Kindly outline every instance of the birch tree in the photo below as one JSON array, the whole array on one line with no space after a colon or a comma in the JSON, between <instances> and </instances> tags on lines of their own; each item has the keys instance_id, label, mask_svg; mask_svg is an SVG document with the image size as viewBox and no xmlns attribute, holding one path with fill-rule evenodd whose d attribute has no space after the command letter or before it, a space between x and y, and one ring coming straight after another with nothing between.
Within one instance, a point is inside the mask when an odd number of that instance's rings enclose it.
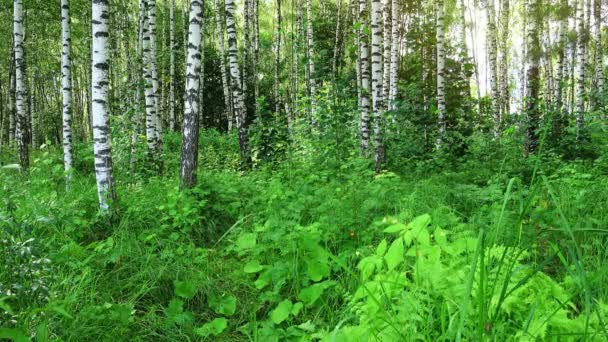
<instances>
[{"instance_id":1,"label":"birch tree","mask_svg":"<svg viewBox=\"0 0 608 342\"><path fill-rule=\"evenodd\" d=\"M230 87L227 74L226 61L226 52L224 38L224 31L221 13L221 8L219 2L220 0L214 0L216 31L218 42L220 65L224 99L224 106L225 116L228 122L228 131L232 130L232 127L235 120L233 115L232 104L232 100L230 92Z\"/></svg>"},{"instance_id":2,"label":"birch tree","mask_svg":"<svg viewBox=\"0 0 608 342\"><path fill-rule=\"evenodd\" d=\"M70 53L71 45L71 40L69 4L69 0L61 0L62 34L62 78L63 100L62 125L63 146L64 168L66 172L67 182L71 179L70 171L72 167L72 131L71 127L72 123L72 99L71 76L71 57Z\"/></svg>"},{"instance_id":3,"label":"birch tree","mask_svg":"<svg viewBox=\"0 0 608 342\"><path fill-rule=\"evenodd\" d=\"M226 23L228 43L228 53L231 81L234 110L235 119L236 118L241 156L243 164L247 164L249 160L248 147L248 135L246 125L246 120L243 96L241 85L241 78L238 60L238 53L236 27L234 13L234 0L225 0Z\"/></svg>"},{"instance_id":4,"label":"birch tree","mask_svg":"<svg viewBox=\"0 0 608 342\"><path fill-rule=\"evenodd\" d=\"M100 209L104 213L108 213L111 201L115 199L112 174L112 158L108 110L109 106L108 99L108 87L109 81L108 74L110 62L108 54L108 41L109 33L108 29L109 5L109 0L94 0L92 4L92 69L91 73L92 119L94 146L95 171Z\"/></svg>"},{"instance_id":5,"label":"birch tree","mask_svg":"<svg viewBox=\"0 0 608 342\"><path fill-rule=\"evenodd\" d=\"M500 27L500 39L498 40L500 52L499 71L500 76L499 79L499 87L500 121L502 122L509 113L510 109L509 80L509 35L511 31L510 26L510 0L501 0L499 23Z\"/></svg>"},{"instance_id":6,"label":"birch tree","mask_svg":"<svg viewBox=\"0 0 608 342\"><path fill-rule=\"evenodd\" d=\"M281 105L280 94L280 64L281 58L280 54L281 42L281 24L282 20L281 9L281 0L276 0L276 11L275 22L276 28L274 40L274 55L275 59L274 64L274 81L273 86L275 105L275 113L278 115L280 112Z\"/></svg>"},{"instance_id":7,"label":"birch tree","mask_svg":"<svg viewBox=\"0 0 608 342\"><path fill-rule=\"evenodd\" d=\"M596 100L594 104L595 109L597 110L602 108L604 89L604 68L602 38L602 15L601 11L602 9L600 0L594 0L594 17L595 51L595 70Z\"/></svg>"},{"instance_id":8,"label":"birch tree","mask_svg":"<svg viewBox=\"0 0 608 342\"><path fill-rule=\"evenodd\" d=\"M487 39L488 45L487 45L489 65L488 73L490 80L490 85L492 97L492 113L494 120L494 136L497 137L500 133L501 122L500 103L500 92L498 84L497 50L497 38L495 14L495 4L494 0L485 0L487 23Z\"/></svg>"},{"instance_id":9,"label":"birch tree","mask_svg":"<svg viewBox=\"0 0 608 342\"><path fill-rule=\"evenodd\" d=\"M315 56L314 43L313 28L312 19L313 21L312 7L311 0L306 0L307 26L307 40L308 62L307 62L309 78L309 91L311 110L311 118L314 123L314 119L316 108L316 87L315 68L315 64L314 60Z\"/></svg>"},{"instance_id":10,"label":"birch tree","mask_svg":"<svg viewBox=\"0 0 608 342\"><path fill-rule=\"evenodd\" d=\"M170 57L169 84L169 130L173 132L175 129L175 0L170 0L169 15L170 16L169 21L170 49L169 53Z\"/></svg>"},{"instance_id":11,"label":"birch tree","mask_svg":"<svg viewBox=\"0 0 608 342\"><path fill-rule=\"evenodd\" d=\"M382 29L382 25L383 8L381 0L372 0L371 26L372 42L372 46L371 50L372 56L372 107L374 115L374 158L376 167L376 171L380 172L384 159L384 155L383 134L382 130L383 126L384 98L383 97L384 93L383 82L384 78L383 69L383 55L382 40L383 34Z\"/></svg>"},{"instance_id":12,"label":"birch tree","mask_svg":"<svg viewBox=\"0 0 608 342\"><path fill-rule=\"evenodd\" d=\"M144 93L145 91L145 98L146 118L145 122L146 130L146 138L148 149L149 158L154 161L157 156L158 148L156 117L157 113L156 98L153 83L151 45L150 22L147 9L148 9L147 0L143 0L142 3L144 9L142 38L143 42L143 68L145 84Z\"/></svg>"},{"instance_id":13,"label":"birch tree","mask_svg":"<svg viewBox=\"0 0 608 342\"><path fill-rule=\"evenodd\" d=\"M392 22L391 27L391 34L390 65L389 86L388 109L392 111L396 110L396 106L395 102L397 97L398 66L399 52L399 5L398 0L392 0L391 11L391 18Z\"/></svg>"},{"instance_id":14,"label":"birch tree","mask_svg":"<svg viewBox=\"0 0 608 342\"><path fill-rule=\"evenodd\" d=\"M23 172L27 172L29 165L29 156L27 136L26 87L25 61L24 40L25 35L24 24L23 5L22 0L14 0L13 25L13 33L15 73L15 96L16 118L15 138L17 141L20 163Z\"/></svg>"},{"instance_id":15,"label":"birch tree","mask_svg":"<svg viewBox=\"0 0 608 342\"><path fill-rule=\"evenodd\" d=\"M584 0L578 0L577 5L576 17L577 33L577 56L576 77L577 81L576 94L576 106L575 113L576 117L577 139L581 138L582 131L584 127L584 113L585 81L585 52L587 37L585 25L584 6Z\"/></svg>"},{"instance_id":16,"label":"birch tree","mask_svg":"<svg viewBox=\"0 0 608 342\"><path fill-rule=\"evenodd\" d=\"M439 119L439 130L436 145L437 149L441 149L447 128L446 117L445 90L445 62L444 39L444 30L443 26L444 18L444 0L436 0L436 37L437 41L436 45L437 63L437 104Z\"/></svg>"},{"instance_id":17,"label":"birch tree","mask_svg":"<svg viewBox=\"0 0 608 342\"><path fill-rule=\"evenodd\" d=\"M540 4L542 0L530 0L526 11L532 18L528 21L526 34L528 46L526 58L527 62L526 81L526 95L525 99L526 109L526 130L524 152L526 156L536 151L538 147L538 132L540 117L539 105L540 73L540 57L541 55L539 27Z\"/></svg>"},{"instance_id":18,"label":"birch tree","mask_svg":"<svg viewBox=\"0 0 608 342\"><path fill-rule=\"evenodd\" d=\"M359 0L359 48L358 46L361 78L360 124L360 130L361 148L363 156L367 156L369 152L370 132L369 126L370 122L369 110L370 108L369 100L370 90L370 83L369 52L367 43L368 39L366 23L367 15L367 0Z\"/></svg>"},{"instance_id":19,"label":"birch tree","mask_svg":"<svg viewBox=\"0 0 608 342\"><path fill-rule=\"evenodd\" d=\"M201 51L203 11L203 4L201 0L192 0L190 6L189 17L188 40L188 51L186 67L186 75L184 113L180 173L180 188L191 188L195 186L197 178L198 156L199 117L198 113L199 109L199 97L198 97L200 77L201 61Z\"/></svg>"}]
</instances>

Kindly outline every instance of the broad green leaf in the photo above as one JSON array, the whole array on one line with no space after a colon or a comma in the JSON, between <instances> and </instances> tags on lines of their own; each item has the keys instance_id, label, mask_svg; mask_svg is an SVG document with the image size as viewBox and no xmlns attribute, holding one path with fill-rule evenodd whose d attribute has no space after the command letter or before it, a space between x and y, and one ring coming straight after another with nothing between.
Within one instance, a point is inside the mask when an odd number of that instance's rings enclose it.
<instances>
[{"instance_id":1,"label":"broad green leaf","mask_svg":"<svg viewBox=\"0 0 608 342\"><path fill-rule=\"evenodd\" d=\"M7 339L11 340L15 342L27 342L30 340L29 339L23 331L19 329L9 328L0 328L0 339Z\"/></svg>"},{"instance_id":2,"label":"broad green leaf","mask_svg":"<svg viewBox=\"0 0 608 342\"><path fill-rule=\"evenodd\" d=\"M191 312L183 310L183 301L176 299L170 300L169 306L165 309L165 313L169 321L178 325L184 325L189 324L193 322L193 316Z\"/></svg>"},{"instance_id":3,"label":"broad green leaf","mask_svg":"<svg viewBox=\"0 0 608 342\"><path fill-rule=\"evenodd\" d=\"M404 259L404 251L403 238L400 237L393 242L390 247L384 258L387 264L388 270L391 271L401 263Z\"/></svg>"},{"instance_id":4,"label":"broad green leaf","mask_svg":"<svg viewBox=\"0 0 608 342\"><path fill-rule=\"evenodd\" d=\"M386 252L388 244L386 240L387 239L383 239L378 246L376 250L376 255L380 257L383 257Z\"/></svg>"},{"instance_id":5,"label":"broad green leaf","mask_svg":"<svg viewBox=\"0 0 608 342\"><path fill-rule=\"evenodd\" d=\"M407 226L401 223L397 223L392 225L391 225L384 229L384 232L387 233L397 233L402 231L406 229L407 227Z\"/></svg>"},{"instance_id":6,"label":"broad green leaf","mask_svg":"<svg viewBox=\"0 0 608 342\"><path fill-rule=\"evenodd\" d=\"M257 234L255 233L246 233L241 235L240 235L236 242L236 250L238 251L242 251L250 249L256 246L257 242Z\"/></svg>"},{"instance_id":7,"label":"broad green leaf","mask_svg":"<svg viewBox=\"0 0 608 342\"><path fill-rule=\"evenodd\" d=\"M175 294L180 297L187 299L192 299L196 293L197 290L195 286L192 282L186 281L175 281Z\"/></svg>"},{"instance_id":8,"label":"broad green leaf","mask_svg":"<svg viewBox=\"0 0 608 342\"><path fill-rule=\"evenodd\" d=\"M271 312L271 319L275 324L279 324L286 320L288 318L293 306L292 302L290 300L286 299L279 303L277 307Z\"/></svg>"},{"instance_id":9,"label":"broad green leaf","mask_svg":"<svg viewBox=\"0 0 608 342\"><path fill-rule=\"evenodd\" d=\"M230 316L234 314L236 310L237 301L236 297L232 295L223 296L219 297L214 295L208 297L208 304L216 313L225 315L226 316Z\"/></svg>"},{"instance_id":10,"label":"broad green leaf","mask_svg":"<svg viewBox=\"0 0 608 342\"><path fill-rule=\"evenodd\" d=\"M291 311L291 315L295 317L296 316L298 315L300 311L303 307L303 303L299 302L296 302L292 307Z\"/></svg>"},{"instance_id":11,"label":"broad green leaf","mask_svg":"<svg viewBox=\"0 0 608 342\"><path fill-rule=\"evenodd\" d=\"M258 279L254 282L254 284L257 289L261 289L265 287L269 284L270 284L272 278L272 274L271 272L267 270L259 275Z\"/></svg>"},{"instance_id":12,"label":"broad green leaf","mask_svg":"<svg viewBox=\"0 0 608 342\"><path fill-rule=\"evenodd\" d=\"M263 267L258 260L251 260L245 265L244 270L245 273L256 273L264 269L264 265Z\"/></svg>"},{"instance_id":13,"label":"broad green leaf","mask_svg":"<svg viewBox=\"0 0 608 342\"><path fill-rule=\"evenodd\" d=\"M329 266L327 263L316 261L307 261L307 273L310 279L316 282L321 280L326 277L329 276L330 272Z\"/></svg>"},{"instance_id":14,"label":"broad green leaf","mask_svg":"<svg viewBox=\"0 0 608 342\"><path fill-rule=\"evenodd\" d=\"M303 302L307 305L311 305L314 304L327 288L335 285L335 282L331 281L325 281L325 282L314 284L308 287L301 290L298 294L297 298Z\"/></svg>"},{"instance_id":15,"label":"broad green leaf","mask_svg":"<svg viewBox=\"0 0 608 342\"><path fill-rule=\"evenodd\" d=\"M223 332L227 328L228 324L227 318L216 318L212 321L203 325L203 326L199 327L194 330L195 334L202 337L207 337L210 335L217 336Z\"/></svg>"},{"instance_id":16,"label":"broad green leaf","mask_svg":"<svg viewBox=\"0 0 608 342\"><path fill-rule=\"evenodd\" d=\"M5 301L11 297L3 297L1 298L0 299L0 309L4 310L5 311L9 314L13 315L14 314L12 309L8 303Z\"/></svg>"},{"instance_id":17,"label":"broad green leaf","mask_svg":"<svg viewBox=\"0 0 608 342\"><path fill-rule=\"evenodd\" d=\"M431 222L431 218L429 214L425 214L415 218L408 224L408 228L416 232L422 229L426 229L430 223Z\"/></svg>"}]
</instances>

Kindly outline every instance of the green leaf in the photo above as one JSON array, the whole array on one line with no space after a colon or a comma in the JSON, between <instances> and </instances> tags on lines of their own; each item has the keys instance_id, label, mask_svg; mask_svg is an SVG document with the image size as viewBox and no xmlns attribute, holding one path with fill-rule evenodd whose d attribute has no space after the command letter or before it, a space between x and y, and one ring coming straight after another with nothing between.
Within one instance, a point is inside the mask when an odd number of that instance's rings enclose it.
<instances>
[{"instance_id":1,"label":"green leaf","mask_svg":"<svg viewBox=\"0 0 608 342\"><path fill-rule=\"evenodd\" d=\"M279 324L286 320L288 318L293 306L292 302L287 299L281 302L280 302L278 306L271 312L271 319L275 324Z\"/></svg>"},{"instance_id":2,"label":"green leaf","mask_svg":"<svg viewBox=\"0 0 608 342\"><path fill-rule=\"evenodd\" d=\"M197 290L195 286L192 282L186 281L175 281L175 294L180 297L187 299L192 299L196 293Z\"/></svg>"},{"instance_id":3,"label":"green leaf","mask_svg":"<svg viewBox=\"0 0 608 342\"><path fill-rule=\"evenodd\" d=\"M218 314L222 314L226 316L230 316L234 314L236 310L237 300L235 296L231 295L230 295L220 297L216 296L209 296L208 301L209 306Z\"/></svg>"},{"instance_id":4,"label":"green leaf","mask_svg":"<svg viewBox=\"0 0 608 342\"><path fill-rule=\"evenodd\" d=\"M251 260L245 265L244 270L245 273L256 273L264 269L264 265L263 267L258 260Z\"/></svg>"},{"instance_id":5,"label":"green leaf","mask_svg":"<svg viewBox=\"0 0 608 342\"><path fill-rule=\"evenodd\" d=\"M307 273L311 280L317 282L321 280L325 277L329 276L330 272L329 265L326 263L322 262L316 261L307 261Z\"/></svg>"},{"instance_id":6,"label":"green leaf","mask_svg":"<svg viewBox=\"0 0 608 342\"><path fill-rule=\"evenodd\" d=\"M195 334L202 337L207 337L210 335L217 336L223 332L227 328L228 324L227 318L216 318L212 321L203 325L203 326L199 327L194 330Z\"/></svg>"},{"instance_id":7,"label":"green leaf","mask_svg":"<svg viewBox=\"0 0 608 342\"><path fill-rule=\"evenodd\" d=\"M383 239L378 246L376 250L376 255L380 257L383 257L386 252L387 246L388 245L386 239Z\"/></svg>"},{"instance_id":8,"label":"green leaf","mask_svg":"<svg viewBox=\"0 0 608 342\"><path fill-rule=\"evenodd\" d=\"M385 233L397 233L402 231L406 229L407 227L407 226L401 223L397 223L389 226L386 228L384 230Z\"/></svg>"},{"instance_id":9,"label":"green leaf","mask_svg":"<svg viewBox=\"0 0 608 342\"><path fill-rule=\"evenodd\" d=\"M185 312L183 309L183 301L176 299L170 300L169 306L165 309L165 313L169 321L176 324L181 325L185 325L193 322L193 316L191 312Z\"/></svg>"},{"instance_id":10,"label":"green leaf","mask_svg":"<svg viewBox=\"0 0 608 342\"><path fill-rule=\"evenodd\" d=\"M29 339L23 331L19 329L5 328L0 328L0 339L7 339L11 340L15 342L27 342L30 340Z\"/></svg>"},{"instance_id":11,"label":"green leaf","mask_svg":"<svg viewBox=\"0 0 608 342\"><path fill-rule=\"evenodd\" d=\"M404 259L404 251L403 238L400 237L393 242L384 258L387 264L388 270L391 271L401 263Z\"/></svg>"},{"instance_id":12,"label":"green leaf","mask_svg":"<svg viewBox=\"0 0 608 342\"><path fill-rule=\"evenodd\" d=\"M431 222L431 218L429 214L425 214L415 218L408 224L408 228L416 232L422 229L426 229L430 223Z\"/></svg>"},{"instance_id":13,"label":"green leaf","mask_svg":"<svg viewBox=\"0 0 608 342\"><path fill-rule=\"evenodd\" d=\"M255 233L247 233L240 235L236 242L236 248L234 248L238 251L242 251L250 249L256 246L257 242L257 234Z\"/></svg>"},{"instance_id":14,"label":"green leaf","mask_svg":"<svg viewBox=\"0 0 608 342\"><path fill-rule=\"evenodd\" d=\"M2 309L8 313L8 314L13 315L14 313L12 309L8 303L5 302L11 297L3 297L1 298L0 299L0 309Z\"/></svg>"},{"instance_id":15,"label":"green leaf","mask_svg":"<svg viewBox=\"0 0 608 342\"><path fill-rule=\"evenodd\" d=\"M294 304L291 310L291 315L295 317L296 316L298 315L300 311L303 307L303 303L299 302L298 302Z\"/></svg>"},{"instance_id":16,"label":"green leaf","mask_svg":"<svg viewBox=\"0 0 608 342\"><path fill-rule=\"evenodd\" d=\"M303 289L299 292L297 298L303 302L307 305L311 305L314 304L327 288L335 285L335 282L331 281L325 281L325 282L314 284L313 285Z\"/></svg>"},{"instance_id":17,"label":"green leaf","mask_svg":"<svg viewBox=\"0 0 608 342\"><path fill-rule=\"evenodd\" d=\"M273 273L268 270L259 275L258 279L254 282L254 284L257 289L261 289L267 286L271 282L272 278L272 274Z\"/></svg>"}]
</instances>

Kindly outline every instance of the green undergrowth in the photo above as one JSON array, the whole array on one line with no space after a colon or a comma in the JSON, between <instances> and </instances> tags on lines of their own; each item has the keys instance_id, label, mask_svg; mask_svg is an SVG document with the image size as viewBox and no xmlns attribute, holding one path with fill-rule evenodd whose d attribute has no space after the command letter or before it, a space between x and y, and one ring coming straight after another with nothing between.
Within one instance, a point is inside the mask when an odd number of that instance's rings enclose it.
<instances>
[{"instance_id":1,"label":"green undergrowth","mask_svg":"<svg viewBox=\"0 0 608 342\"><path fill-rule=\"evenodd\" d=\"M179 192L176 171L180 140L172 135L165 139L165 175L152 177L149 172L129 173L127 147L116 147L117 212L110 221L97 215L95 185L88 158L76 166L70 187L66 190L59 151L46 148L35 153L31 172L26 178L10 165L0 169L0 339L48 341L148 340L161 341L415 341L494 340L505 341L603 341L608 339L608 298L606 256L608 181L604 174L607 164L601 157L593 161L566 161L548 154L539 159L523 160L506 145L499 149L483 148L454 163L439 156L392 168L397 171L374 174L368 162L349 155L323 163L313 156L295 157L240 173L234 138L210 133L204 135L198 186L189 192ZM88 155L88 148L80 145L76 154Z\"/></svg>"}]
</instances>

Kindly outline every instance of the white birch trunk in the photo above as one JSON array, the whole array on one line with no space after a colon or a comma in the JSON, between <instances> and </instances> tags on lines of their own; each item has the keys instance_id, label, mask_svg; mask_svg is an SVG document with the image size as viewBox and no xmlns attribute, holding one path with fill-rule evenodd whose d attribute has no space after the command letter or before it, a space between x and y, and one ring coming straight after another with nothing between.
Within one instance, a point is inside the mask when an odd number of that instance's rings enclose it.
<instances>
[{"instance_id":1,"label":"white birch trunk","mask_svg":"<svg viewBox=\"0 0 608 342\"><path fill-rule=\"evenodd\" d=\"M224 31L221 18L219 0L214 0L215 11L216 31L220 56L220 68L222 73L221 76L223 88L224 100L225 116L228 122L228 130L231 131L233 127L233 122L235 121L232 108L232 98L230 92L230 87L227 75L226 60L226 52L224 40Z\"/></svg>"},{"instance_id":2,"label":"white birch trunk","mask_svg":"<svg viewBox=\"0 0 608 342\"><path fill-rule=\"evenodd\" d=\"M175 129L175 50L175 0L170 0L170 42L170 74L169 103L169 130L173 132Z\"/></svg>"},{"instance_id":3,"label":"white birch trunk","mask_svg":"<svg viewBox=\"0 0 608 342\"><path fill-rule=\"evenodd\" d=\"M376 167L376 171L380 171L384 162L383 127L384 99L383 97L384 93L383 83L384 78L383 67L383 49L382 44L383 34L382 30L383 26L382 20L383 14L382 0L372 0L371 26L372 42L371 52L372 56L372 107L374 115L374 158Z\"/></svg>"},{"instance_id":4,"label":"white birch trunk","mask_svg":"<svg viewBox=\"0 0 608 342\"><path fill-rule=\"evenodd\" d=\"M369 113L370 105L369 101L370 89L370 78L369 57L367 27L367 0L359 0L359 22L360 26L359 31L359 58L361 73L361 91L360 122L361 149L363 156L367 156L369 152L370 132L369 123L370 125L370 117Z\"/></svg>"},{"instance_id":5,"label":"white birch trunk","mask_svg":"<svg viewBox=\"0 0 608 342\"><path fill-rule=\"evenodd\" d=\"M100 209L104 213L108 213L110 208L110 201L115 198L113 187L112 172L112 159L108 107L108 86L109 82L108 73L109 69L108 40L109 34L108 30L109 0L95 0L92 4L92 65L91 82L92 106L92 122L94 145L95 170Z\"/></svg>"},{"instance_id":6,"label":"white birch trunk","mask_svg":"<svg viewBox=\"0 0 608 342\"><path fill-rule=\"evenodd\" d=\"M585 58L586 36L584 9L584 0L578 0L577 7L577 15L576 19L577 27L577 56L576 77L577 82L576 93L576 109L575 109L577 133L577 139L580 138L581 132L584 127L584 113L585 81Z\"/></svg>"},{"instance_id":7,"label":"white birch trunk","mask_svg":"<svg viewBox=\"0 0 608 342\"><path fill-rule=\"evenodd\" d=\"M64 168L66 172L66 180L69 184L71 177L70 171L72 167L72 131L71 127L72 119L72 97L71 74L71 61L70 50L71 46L70 29L70 25L69 0L61 0L62 32L62 77L63 99L62 126L63 146Z\"/></svg>"},{"instance_id":8,"label":"white birch trunk","mask_svg":"<svg viewBox=\"0 0 608 342\"><path fill-rule=\"evenodd\" d=\"M445 74L445 54L443 42L444 38L444 30L443 26L444 18L444 0L436 0L436 31L437 43L436 47L437 61L437 101L439 130L436 145L437 149L441 149L447 128L446 119L445 90L445 82L444 78Z\"/></svg>"},{"instance_id":9,"label":"white birch trunk","mask_svg":"<svg viewBox=\"0 0 608 342\"><path fill-rule=\"evenodd\" d=\"M22 0L14 0L13 26L13 33L15 72L15 94L16 120L15 137L18 146L20 163L23 172L27 171L29 167L29 155L27 139L27 135L26 86L25 82L26 78L25 71L24 41L25 35L24 25L23 6Z\"/></svg>"},{"instance_id":10,"label":"white birch trunk","mask_svg":"<svg viewBox=\"0 0 608 342\"><path fill-rule=\"evenodd\" d=\"M399 27L398 23L399 13L399 5L398 0L392 0L392 23L391 28L392 32L390 57L390 66L389 89L389 95L388 102L389 110L393 111L397 109L395 103L397 96L398 69L399 49Z\"/></svg>"},{"instance_id":11,"label":"white birch trunk","mask_svg":"<svg viewBox=\"0 0 608 342\"><path fill-rule=\"evenodd\" d=\"M309 89L310 102L311 108L311 119L314 124L315 120L315 117L317 101L316 100L316 89L315 66L314 60L315 56L314 43L313 27L312 23L313 17L311 0L306 0L307 24L307 36L308 58Z\"/></svg>"},{"instance_id":12,"label":"white birch trunk","mask_svg":"<svg viewBox=\"0 0 608 342\"><path fill-rule=\"evenodd\" d=\"M188 37L188 51L186 67L185 101L184 106L183 138L181 155L180 172L180 186L183 188L191 188L195 186L197 177L198 157L198 151L199 99L198 95L199 89L201 62L201 51L203 12L203 4L201 0L192 0L190 6Z\"/></svg>"}]
</instances>

